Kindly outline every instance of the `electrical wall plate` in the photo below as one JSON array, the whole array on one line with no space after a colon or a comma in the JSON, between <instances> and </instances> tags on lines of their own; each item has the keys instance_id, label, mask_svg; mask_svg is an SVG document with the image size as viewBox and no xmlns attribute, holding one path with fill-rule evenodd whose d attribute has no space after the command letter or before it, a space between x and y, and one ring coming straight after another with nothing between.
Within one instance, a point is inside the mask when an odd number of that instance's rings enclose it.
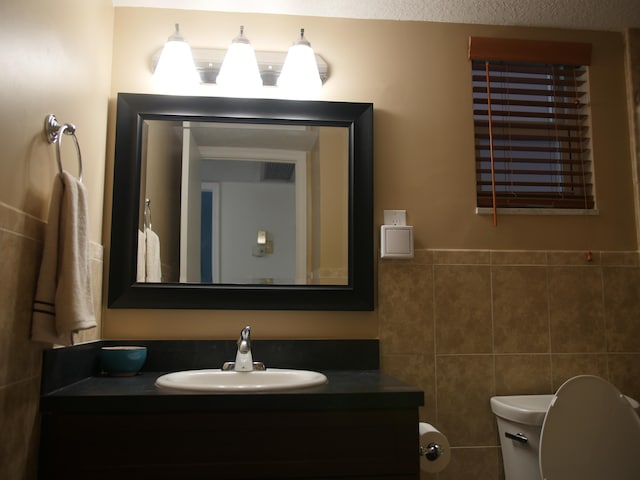
<instances>
[{"instance_id":1,"label":"electrical wall plate","mask_svg":"<svg viewBox=\"0 0 640 480\"><path fill-rule=\"evenodd\" d=\"M402 226L406 225L406 210L384 210L384 225L402 225Z\"/></svg>"},{"instance_id":2,"label":"electrical wall plate","mask_svg":"<svg viewBox=\"0 0 640 480\"><path fill-rule=\"evenodd\" d=\"M413 258L414 254L413 243L413 227L404 225L381 225L381 258Z\"/></svg>"}]
</instances>

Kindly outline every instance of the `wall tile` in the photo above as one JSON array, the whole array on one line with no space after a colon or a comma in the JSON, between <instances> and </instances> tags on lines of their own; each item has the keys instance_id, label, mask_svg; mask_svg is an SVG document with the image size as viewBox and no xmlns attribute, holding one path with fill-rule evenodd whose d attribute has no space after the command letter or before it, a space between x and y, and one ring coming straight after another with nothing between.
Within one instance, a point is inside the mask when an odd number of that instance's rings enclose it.
<instances>
[{"instance_id":1,"label":"wall tile","mask_svg":"<svg viewBox=\"0 0 640 480\"><path fill-rule=\"evenodd\" d=\"M487 250L486 251L476 250L437 250L433 252L433 263L439 265L477 265L481 264L486 265L490 264L491 260L491 252Z\"/></svg>"},{"instance_id":2,"label":"wall tile","mask_svg":"<svg viewBox=\"0 0 640 480\"><path fill-rule=\"evenodd\" d=\"M640 265L640 258L638 252L602 252L602 265L607 266L633 266L635 267Z\"/></svg>"},{"instance_id":3,"label":"wall tile","mask_svg":"<svg viewBox=\"0 0 640 480\"><path fill-rule=\"evenodd\" d=\"M447 436L452 446L496 445L497 429L494 416L490 409L489 398L495 394L493 359L492 355L463 355L459 356L449 355L444 356L438 355L436 359L437 419L438 428Z\"/></svg>"},{"instance_id":4,"label":"wall tile","mask_svg":"<svg viewBox=\"0 0 640 480\"><path fill-rule=\"evenodd\" d=\"M543 394L552 393L551 363L551 359L550 355L496 355L495 358L496 395L514 395Z\"/></svg>"},{"instance_id":5,"label":"wall tile","mask_svg":"<svg viewBox=\"0 0 640 480\"><path fill-rule=\"evenodd\" d=\"M40 365L41 351L43 346L30 341L30 323L32 302L35 289L35 280L39 265L39 244L30 238L0 230L0 272L12 272L5 280L0 291L0 386L6 385L27 378L40 375Z\"/></svg>"},{"instance_id":6,"label":"wall tile","mask_svg":"<svg viewBox=\"0 0 640 480\"><path fill-rule=\"evenodd\" d=\"M38 413L42 350L50 345L32 342L30 338L32 305L40 264L44 223L32 217L0 205L0 270L6 274L0 293L0 430L2 438L0 442L0 479L36 479L39 418ZM92 284L96 314L99 322L102 307L101 297L102 287L102 246L93 243L90 248ZM99 337L99 328L75 336L80 342Z\"/></svg>"},{"instance_id":7,"label":"wall tile","mask_svg":"<svg viewBox=\"0 0 640 480\"><path fill-rule=\"evenodd\" d=\"M434 250L417 249L414 252L414 258L408 261L412 264L417 265L433 265L434 261ZM393 260L388 260L391 262Z\"/></svg>"},{"instance_id":8,"label":"wall tile","mask_svg":"<svg viewBox=\"0 0 640 480\"><path fill-rule=\"evenodd\" d=\"M553 353L602 352L605 348L604 330L605 331L602 285L602 273L600 268L566 267L550 267L548 275L549 289L549 301L551 332L551 348Z\"/></svg>"},{"instance_id":9,"label":"wall tile","mask_svg":"<svg viewBox=\"0 0 640 480\"><path fill-rule=\"evenodd\" d=\"M383 353L418 353L433 352L434 347L433 304L433 274L431 266L393 264L384 262L379 265L379 273L378 288L379 292L378 309L381 349Z\"/></svg>"},{"instance_id":10,"label":"wall tile","mask_svg":"<svg viewBox=\"0 0 640 480\"><path fill-rule=\"evenodd\" d=\"M606 319L606 343L608 352L640 352L640 268L606 267L603 271L605 315Z\"/></svg>"},{"instance_id":11,"label":"wall tile","mask_svg":"<svg viewBox=\"0 0 640 480\"><path fill-rule=\"evenodd\" d=\"M8 206L9 205L0 204L0 229L13 232L18 232L22 235L34 240L41 240L44 236L45 223L35 218Z\"/></svg>"},{"instance_id":12,"label":"wall tile","mask_svg":"<svg viewBox=\"0 0 640 480\"><path fill-rule=\"evenodd\" d=\"M547 265L547 253L544 251L491 251L491 265Z\"/></svg>"},{"instance_id":13,"label":"wall tile","mask_svg":"<svg viewBox=\"0 0 640 480\"><path fill-rule=\"evenodd\" d=\"M622 393L640 401L640 353L636 353L616 354L608 354L609 376L609 381L617 387Z\"/></svg>"},{"instance_id":14,"label":"wall tile","mask_svg":"<svg viewBox=\"0 0 640 480\"><path fill-rule=\"evenodd\" d=\"M594 375L605 379L609 378L606 353L598 354L553 354L551 360L552 364L553 384L552 392L554 392L567 380L578 375Z\"/></svg>"},{"instance_id":15,"label":"wall tile","mask_svg":"<svg viewBox=\"0 0 640 480\"><path fill-rule=\"evenodd\" d=\"M492 353L491 287L490 282L490 267L486 266L464 265L438 265L434 267L435 299L436 351L440 353Z\"/></svg>"},{"instance_id":16,"label":"wall tile","mask_svg":"<svg viewBox=\"0 0 640 480\"><path fill-rule=\"evenodd\" d=\"M565 266L599 266L601 263L601 252L575 251L551 251L547 253L547 261L548 265Z\"/></svg>"},{"instance_id":17,"label":"wall tile","mask_svg":"<svg viewBox=\"0 0 640 480\"><path fill-rule=\"evenodd\" d=\"M549 352L549 319L547 293L546 269L542 267L492 267L492 274L494 348L496 353L502 353Z\"/></svg>"},{"instance_id":18,"label":"wall tile","mask_svg":"<svg viewBox=\"0 0 640 480\"><path fill-rule=\"evenodd\" d=\"M444 471L438 474L438 480L499 480L502 476L502 462L499 447L482 447L478 448L451 448L451 459L450 463Z\"/></svg>"},{"instance_id":19,"label":"wall tile","mask_svg":"<svg viewBox=\"0 0 640 480\"><path fill-rule=\"evenodd\" d=\"M421 421L436 424L436 397L435 393L436 389L435 374L435 357L432 355L381 355L381 370L386 373L402 381L420 388L424 391L424 406L420 408L419 417Z\"/></svg>"},{"instance_id":20,"label":"wall tile","mask_svg":"<svg viewBox=\"0 0 640 480\"><path fill-rule=\"evenodd\" d=\"M491 480L504 478L495 417L490 409L489 398L493 395L552 393L569 378L583 374L597 375L609 380L627 395L640 399L640 267L637 252L593 252L592 262L587 261L586 252L510 251L425 251L408 262L379 262L379 315L383 370L425 390L425 407L420 410L421 419L433 423L447 435L452 445L452 461L445 471L435 475L421 474L421 480L474 478ZM430 338L428 327L431 323L434 330ZM423 313L431 308L431 319Z\"/></svg>"}]
</instances>

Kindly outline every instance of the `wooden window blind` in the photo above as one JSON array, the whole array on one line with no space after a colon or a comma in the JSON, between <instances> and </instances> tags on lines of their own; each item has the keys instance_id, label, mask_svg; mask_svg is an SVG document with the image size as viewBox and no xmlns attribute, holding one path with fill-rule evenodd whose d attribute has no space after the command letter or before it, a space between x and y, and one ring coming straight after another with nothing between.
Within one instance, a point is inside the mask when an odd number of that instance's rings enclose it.
<instances>
[{"instance_id":1,"label":"wooden window blind","mask_svg":"<svg viewBox=\"0 0 640 480\"><path fill-rule=\"evenodd\" d=\"M469 56L472 64L473 106L476 160L477 206L493 208L495 224L496 208L594 209L591 149L590 144L587 67L590 63L591 46L587 44L548 42L470 37Z\"/></svg>"}]
</instances>

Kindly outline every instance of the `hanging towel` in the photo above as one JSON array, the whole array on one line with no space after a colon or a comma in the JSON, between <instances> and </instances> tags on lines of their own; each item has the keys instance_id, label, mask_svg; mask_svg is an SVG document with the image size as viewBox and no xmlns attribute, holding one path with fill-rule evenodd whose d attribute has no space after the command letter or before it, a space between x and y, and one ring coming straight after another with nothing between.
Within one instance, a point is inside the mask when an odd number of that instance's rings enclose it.
<instances>
[{"instance_id":1,"label":"hanging towel","mask_svg":"<svg viewBox=\"0 0 640 480\"><path fill-rule=\"evenodd\" d=\"M45 232L43 254L33 306L31 338L36 341L70 346L73 342L72 334L80 330L96 327L96 323L93 305L90 279L89 246L87 228L88 212L86 192L83 184L66 172L62 172L55 179L52 194L48 220Z\"/></svg>"},{"instance_id":2,"label":"hanging towel","mask_svg":"<svg viewBox=\"0 0 640 480\"><path fill-rule=\"evenodd\" d=\"M158 235L154 231L149 228L145 228L146 246L146 282L160 282L161 280L160 242Z\"/></svg>"},{"instance_id":3,"label":"hanging towel","mask_svg":"<svg viewBox=\"0 0 640 480\"><path fill-rule=\"evenodd\" d=\"M137 264L136 277L137 282L142 283L146 282L146 237L144 232L138 229Z\"/></svg>"}]
</instances>

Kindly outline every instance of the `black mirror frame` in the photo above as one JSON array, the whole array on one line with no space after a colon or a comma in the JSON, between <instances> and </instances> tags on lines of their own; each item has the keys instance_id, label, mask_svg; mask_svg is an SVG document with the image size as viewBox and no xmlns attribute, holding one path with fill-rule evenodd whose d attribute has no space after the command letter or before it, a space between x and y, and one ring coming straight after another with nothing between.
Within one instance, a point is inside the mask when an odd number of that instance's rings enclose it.
<instances>
[{"instance_id":1,"label":"black mirror frame","mask_svg":"<svg viewBox=\"0 0 640 480\"><path fill-rule=\"evenodd\" d=\"M373 199L373 104L365 103L173 96L145 94L119 93L117 103L108 300L109 308L286 310L374 310ZM152 120L248 122L258 123L343 126L349 128L349 234L348 285L251 285L168 283L136 283L136 256L141 176L141 137L143 121Z\"/></svg>"}]
</instances>

